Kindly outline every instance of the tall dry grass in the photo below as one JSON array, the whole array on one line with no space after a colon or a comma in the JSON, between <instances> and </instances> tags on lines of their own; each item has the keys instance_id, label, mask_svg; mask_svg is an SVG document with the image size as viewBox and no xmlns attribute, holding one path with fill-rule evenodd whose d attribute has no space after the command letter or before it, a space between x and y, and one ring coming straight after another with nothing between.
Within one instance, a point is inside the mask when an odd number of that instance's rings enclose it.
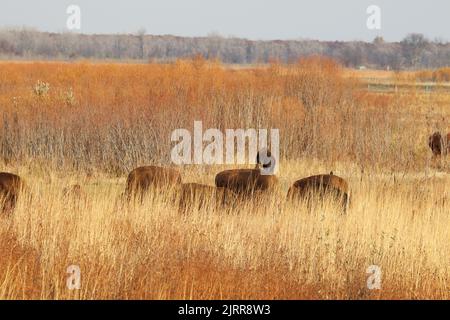
<instances>
[{"instance_id":1,"label":"tall dry grass","mask_svg":"<svg viewBox=\"0 0 450 320\"><path fill-rule=\"evenodd\" d=\"M328 161L351 161L366 167L380 166L402 170L422 168L427 164L426 136L437 127L446 128L448 120L443 121L435 117L428 120L423 114L404 121L403 117L424 108L416 105L421 94L373 94L359 90L356 81L345 76L343 70L333 61L313 56L294 65L273 65L268 68L237 70L227 69L218 63L196 59L168 64L133 65L129 64L53 63L0 63L0 104L3 110L0 121L1 159L7 163L26 164L29 158L53 169L93 170L98 168L111 173L122 174L142 163L170 163L170 133L177 128L193 129L193 120L202 120L205 128L280 128L281 150L283 159L316 158ZM433 98L425 97L422 105L433 105Z\"/></svg>"},{"instance_id":2,"label":"tall dry grass","mask_svg":"<svg viewBox=\"0 0 450 320\"><path fill-rule=\"evenodd\" d=\"M214 62L197 59L170 64L12 63L0 63L0 105L2 109L0 128L0 147L1 170L19 173L27 183L29 192L20 199L14 214L0 217L0 299L160 299L221 298L310 299L449 298L449 242L450 183L448 159L431 159L426 136L436 129L445 130L449 127L449 95L412 92L389 94L366 92L333 61L313 56L290 66L274 64L268 68L233 70ZM150 194L143 204L122 205L118 199L125 186L125 172L138 165L156 163L169 165L170 133L177 128L192 128L193 120L202 120L205 128L279 128L281 138L280 187L266 197L229 209L191 207L190 214L181 215L171 195L163 193ZM351 187L351 205L345 217L331 202L314 202L313 207L284 201L288 187L299 177L332 171L348 180ZM184 181L213 184L214 176L223 166L186 166L181 169ZM368 290L366 269L377 264L382 270L382 290ZM68 265L79 265L81 269L81 290L69 290L66 285ZM80 183L88 196L86 201L63 198L63 187Z\"/></svg>"},{"instance_id":3,"label":"tall dry grass","mask_svg":"<svg viewBox=\"0 0 450 320\"><path fill-rule=\"evenodd\" d=\"M415 77L417 80L424 81L438 82L439 83L446 82L450 82L450 68L446 67L447 68L442 68L435 70L425 70L416 72Z\"/></svg>"},{"instance_id":4,"label":"tall dry grass","mask_svg":"<svg viewBox=\"0 0 450 320\"><path fill-rule=\"evenodd\" d=\"M125 180L112 178L99 173L90 180L77 175L40 177L23 169L19 171L28 181L33 197L22 197L12 218L2 218L0 228L1 258L0 267L0 299L213 299L273 299L309 299L450 298L449 218L450 200L448 175L396 175L373 171L361 174L355 166L339 165L335 169L347 178L352 188L352 203L345 217L331 202L316 203L309 210L306 205L286 203L284 197L291 181L314 172L323 172L329 168L316 161L285 163L279 189L256 203L246 203L232 210L213 208L197 209L194 203L188 215L181 215L170 195L152 194L141 204L122 205L115 203L125 186ZM68 201L62 197L62 188L68 183L82 181L88 196L87 202ZM205 184L213 181L216 168L184 170L184 181L199 181L200 171ZM369 290L366 283L369 276L366 271L370 265L378 265L382 271L382 290ZM81 269L81 290L69 290L66 285L68 265L78 265Z\"/></svg>"}]
</instances>

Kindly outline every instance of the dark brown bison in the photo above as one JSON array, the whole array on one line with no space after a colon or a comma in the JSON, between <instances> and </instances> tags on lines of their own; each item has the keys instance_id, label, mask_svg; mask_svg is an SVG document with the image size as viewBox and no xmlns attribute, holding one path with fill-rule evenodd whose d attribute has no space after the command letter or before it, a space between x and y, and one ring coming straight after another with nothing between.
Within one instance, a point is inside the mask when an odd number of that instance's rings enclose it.
<instances>
[{"instance_id":1,"label":"dark brown bison","mask_svg":"<svg viewBox=\"0 0 450 320\"><path fill-rule=\"evenodd\" d=\"M348 183L342 178L335 175L332 173L325 175L317 175L297 180L290 188L287 196L288 200L299 199L310 199L311 196L318 196L322 198L328 195L332 197L341 205L345 212L348 205L349 197L349 190Z\"/></svg>"},{"instance_id":2,"label":"dark brown bison","mask_svg":"<svg viewBox=\"0 0 450 320\"><path fill-rule=\"evenodd\" d=\"M436 156L446 155L450 153L450 133L447 133L449 134L443 136L440 132L436 132L429 136L429 146L432 151L433 155Z\"/></svg>"},{"instance_id":3,"label":"dark brown bison","mask_svg":"<svg viewBox=\"0 0 450 320\"><path fill-rule=\"evenodd\" d=\"M131 199L131 197L136 196L142 197L150 188L165 188L170 189L179 186L182 182L180 173L174 169L155 166L142 166L144 167L139 167L131 171L128 176L125 192L127 199Z\"/></svg>"},{"instance_id":4,"label":"dark brown bison","mask_svg":"<svg viewBox=\"0 0 450 320\"><path fill-rule=\"evenodd\" d=\"M23 189L25 185L22 179L17 175L11 173L1 172L0 175L0 200L2 212L8 212L14 209L18 199L19 195Z\"/></svg>"},{"instance_id":5,"label":"dark brown bison","mask_svg":"<svg viewBox=\"0 0 450 320\"><path fill-rule=\"evenodd\" d=\"M226 188L240 195L250 195L257 191L264 191L272 188L279 182L275 175L270 173L271 169L273 169L275 165L275 160L270 151L266 151L267 160L264 164L262 160L263 151L257 153L256 166L254 169L238 169L222 171L215 176L215 183L216 187Z\"/></svg>"},{"instance_id":6,"label":"dark brown bison","mask_svg":"<svg viewBox=\"0 0 450 320\"><path fill-rule=\"evenodd\" d=\"M209 205L212 208L220 208L229 205L233 204L235 200L235 196L233 192L225 188L206 185L195 183L187 183L181 185L181 190L180 194L179 205L180 211L185 212L187 208L192 205L196 205L197 209L203 208Z\"/></svg>"}]
</instances>

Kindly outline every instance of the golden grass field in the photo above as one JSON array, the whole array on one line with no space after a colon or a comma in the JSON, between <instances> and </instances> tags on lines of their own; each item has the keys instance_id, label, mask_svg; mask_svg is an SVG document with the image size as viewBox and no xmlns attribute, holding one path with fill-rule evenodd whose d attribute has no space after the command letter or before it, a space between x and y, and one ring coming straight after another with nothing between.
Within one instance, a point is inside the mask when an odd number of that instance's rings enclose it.
<instances>
[{"instance_id":1,"label":"golden grass field","mask_svg":"<svg viewBox=\"0 0 450 320\"><path fill-rule=\"evenodd\" d=\"M433 159L427 144L428 135L437 130L450 130L450 95L446 93L419 92L375 93L362 90L357 80L328 59L311 58L292 66L272 66L261 69L227 69L219 64L198 59L162 65L67 63L0 63L0 106L4 109L0 125L1 171L17 173L26 181L28 188L12 214L0 216L0 299L450 299L450 159ZM189 214L181 215L169 191L150 193L143 203L124 204L120 199L128 172L137 165L151 164L169 165L170 132L176 128L192 128L192 120L201 120L210 127L225 128L255 127L280 128L281 153L278 189L252 202L240 203L237 208L192 207ZM285 198L289 186L298 178L331 171L348 180L351 190L351 204L345 216L329 201L315 201L311 209L302 203L286 203ZM214 174L228 167L219 165L197 166L179 167L184 181L214 185ZM380 266L382 273L381 290L368 290L366 269L372 265ZM66 284L69 265L79 265L81 272L80 290L69 290ZM70 184L81 184L87 199L63 198L62 189ZM38 80L50 84L49 90L37 85Z\"/></svg>"}]
</instances>

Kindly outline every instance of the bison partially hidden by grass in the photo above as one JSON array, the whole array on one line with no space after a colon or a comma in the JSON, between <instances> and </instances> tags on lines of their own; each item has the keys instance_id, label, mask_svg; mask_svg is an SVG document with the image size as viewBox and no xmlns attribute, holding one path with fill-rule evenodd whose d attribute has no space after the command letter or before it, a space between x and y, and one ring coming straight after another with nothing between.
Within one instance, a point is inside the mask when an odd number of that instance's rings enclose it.
<instances>
[{"instance_id":1,"label":"bison partially hidden by grass","mask_svg":"<svg viewBox=\"0 0 450 320\"><path fill-rule=\"evenodd\" d=\"M0 200L1 212L6 213L10 212L15 208L19 195L24 187L24 183L22 179L17 175L11 173L1 172L0 175Z\"/></svg>"},{"instance_id":2,"label":"bison partially hidden by grass","mask_svg":"<svg viewBox=\"0 0 450 320\"><path fill-rule=\"evenodd\" d=\"M444 135L443 136L440 132L436 132L429 136L429 146L434 156L438 156L450 154L450 131L448 134Z\"/></svg>"},{"instance_id":3,"label":"bison partially hidden by grass","mask_svg":"<svg viewBox=\"0 0 450 320\"><path fill-rule=\"evenodd\" d=\"M329 197L336 201L344 210L344 213L347 209L349 198L349 190L348 183L342 178L335 175L331 172L330 174L312 176L298 180L290 187L287 196L288 200L301 199L308 201L315 197L322 199Z\"/></svg>"},{"instance_id":4,"label":"bison partially hidden by grass","mask_svg":"<svg viewBox=\"0 0 450 320\"><path fill-rule=\"evenodd\" d=\"M255 169L238 169L222 171L216 175L215 180L216 187L220 187L229 189L239 195L250 195L257 191L264 191L273 188L278 182L277 176L268 172L275 167L275 160L271 155L270 150L265 153L268 160L265 164L262 160L262 152L258 152L256 161L257 163ZM263 171L267 169L267 172Z\"/></svg>"},{"instance_id":5,"label":"bison partially hidden by grass","mask_svg":"<svg viewBox=\"0 0 450 320\"><path fill-rule=\"evenodd\" d=\"M134 197L138 197L142 199L142 197L150 188L165 189L171 189L182 184L181 174L178 171L174 169L155 166L142 166L144 167L139 167L131 171L128 176L125 192L125 197L129 200Z\"/></svg>"},{"instance_id":6,"label":"bison partially hidden by grass","mask_svg":"<svg viewBox=\"0 0 450 320\"><path fill-rule=\"evenodd\" d=\"M75 185L71 185L64 188L62 192L64 198L68 198L70 197L78 199L81 199L86 197L86 195L84 191L80 185L78 184L73 184Z\"/></svg>"},{"instance_id":7,"label":"bison partially hidden by grass","mask_svg":"<svg viewBox=\"0 0 450 320\"><path fill-rule=\"evenodd\" d=\"M189 209L198 209L199 210L206 207L213 209L219 209L233 204L236 199L235 195L232 191L225 188L195 183L187 183L181 185L181 189L179 203L179 209L181 212L185 212Z\"/></svg>"}]
</instances>

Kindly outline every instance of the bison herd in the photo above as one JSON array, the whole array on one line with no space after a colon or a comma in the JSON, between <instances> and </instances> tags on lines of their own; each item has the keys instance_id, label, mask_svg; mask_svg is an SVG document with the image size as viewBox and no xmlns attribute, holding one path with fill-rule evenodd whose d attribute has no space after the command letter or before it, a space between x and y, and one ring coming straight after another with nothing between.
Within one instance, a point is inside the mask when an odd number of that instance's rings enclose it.
<instances>
[{"instance_id":1,"label":"bison herd","mask_svg":"<svg viewBox=\"0 0 450 320\"><path fill-rule=\"evenodd\" d=\"M180 194L179 201L180 210L186 209L189 204L197 204L200 208L208 202L220 206L232 204L236 201L254 199L259 195L263 197L274 190L278 184L278 177L264 170L274 167L274 159L269 151L264 151L264 155L268 157L267 163L263 163L258 152L255 169L242 169L226 170L218 173L215 178L215 186L193 183L183 183L180 173L174 169L152 166L140 167L131 171L128 177L125 193L126 199L137 198L141 199L142 195L151 188L159 188L170 189ZM346 209L348 198L348 185L345 180L332 174L328 175L314 176L296 181L289 190L288 199L308 199L314 194L324 197L329 194L339 200L342 207Z\"/></svg>"},{"instance_id":2,"label":"bison herd","mask_svg":"<svg viewBox=\"0 0 450 320\"><path fill-rule=\"evenodd\" d=\"M183 183L180 172L175 169L155 166L145 166L136 168L129 173L126 184L124 195L128 201L137 198L141 199L151 189L172 190L179 195L178 199L180 209L185 209L191 204L195 203L199 208L210 202L220 206L234 203L239 200L252 198L259 194L264 196L278 185L278 178L273 174L267 174L266 169L273 168L275 159L271 156L270 151L264 151L269 160L267 163L262 163L259 152L256 161L256 167L252 169L238 169L222 171L215 176L215 186L206 185L195 183ZM345 211L349 203L349 187L346 180L331 173L330 174L316 175L301 179L294 182L289 189L287 195L287 200L307 200L317 196L319 200L327 198L334 200ZM19 175L3 172L0 175L0 188L1 208L2 212L11 212L14 208L20 193L27 187ZM440 156L450 154L450 132L446 135L436 132L429 137L429 146L434 156ZM84 191L78 184L63 189L63 197L85 197Z\"/></svg>"}]
</instances>

